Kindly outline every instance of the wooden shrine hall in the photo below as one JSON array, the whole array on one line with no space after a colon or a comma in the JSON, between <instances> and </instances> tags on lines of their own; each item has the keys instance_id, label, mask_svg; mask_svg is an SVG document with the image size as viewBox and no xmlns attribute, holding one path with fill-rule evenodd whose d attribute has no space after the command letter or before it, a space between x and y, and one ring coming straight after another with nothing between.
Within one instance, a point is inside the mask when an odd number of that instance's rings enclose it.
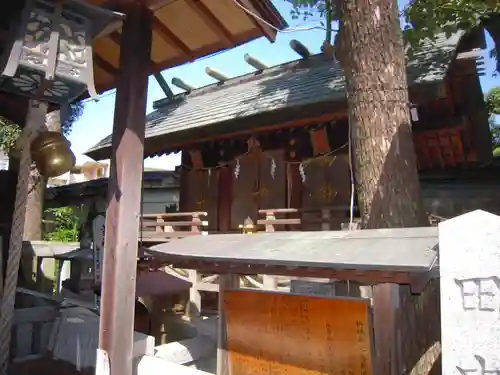
<instances>
[{"instance_id":1,"label":"wooden shrine hall","mask_svg":"<svg viewBox=\"0 0 500 375\"><path fill-rule=\"evenodd\" d=\"M351 220L350 206L352 181L348 155L348 126L343 74L330 53L311 55L306 47L293 40L290 46L303 58L275 67L268 67L254 56L245 55L245 61L255 68L255 72L230 79L214 68L207 68L207 73L217 80L215 84L195 89L180 78L174 78L171 83L184 89L184 93L155 102L155 110L147 116L145 157L182 151L180 212L197 220L206 213L201 230L225 233L238 231L248 217L263 230L325 230L338 230ZM439 35L435 44L428 43L408 58L408 78L413 130L420 174L424 175L473 169L491 160L491 141L486 110L479 81L481 70L480 49L484 47L484 35L477 33L468 34L459 33L449 36ZM176 220L167 230L159 227L152 231L153 223L145 224L143 236L153 242L184 235L172 233L172 226L181 230L194 224L191 219L181 223L175 218L168 219L160 214L156 219L152 214L147 219L155 221ZM111 151L110 137L106 137L86 153L96 160L108 158ZM446 209L445 215L460 214ZM500 207L500 200L493 205Z\"/></svg>"},{"instance_id":2,"label":"wooden shrine hall","mask_svg":"<svg viewBox=\"0 0 500 375\"><path fill-rule=\"evenodd\" d=\"M134 299L136 264L138 232L129 228L137 228L139 221L147 88L149 74L155 76L166 95L172 94L160 73L164 69L243 44L260 36L274 42L277 31L288 26L269 0L26 0L9 2L0 18L0 51L2 55L0 70L0 115L24 128L22 139L16 194L10 194L2 198L6 214L2 216L2 238L5 242L2 281L2 297L0 323L0 374L5 375L9 364L9 348L23 230L30 168L33 157L30 152L31 140L39 133L47 132L46 114L76 101L91 97L97 99L99 93L116 88L116 100L112 142L110 181L108 188L109 203L107 207L106 256L109 260L105 269L100 308L100 326L99 353L106 353L109 374L132 375ZM9 183L16 186L16 176L12 175Z\"/></svg>"}]
</instances>

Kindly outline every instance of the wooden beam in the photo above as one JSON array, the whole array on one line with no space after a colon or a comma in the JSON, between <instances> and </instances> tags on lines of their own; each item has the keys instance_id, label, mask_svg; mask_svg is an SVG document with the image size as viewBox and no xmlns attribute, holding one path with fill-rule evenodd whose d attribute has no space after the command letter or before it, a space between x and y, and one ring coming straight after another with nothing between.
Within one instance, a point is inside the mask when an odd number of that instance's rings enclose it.
<instances>
[{"instance_id":1,"label":"wooden beam","mask_svg":"<svg viewBox=\"0 0 500 375\"><path fill-rule=\"evenodd\" d=\"M168 26L160 21L156 16L153 20L153 27L154 29L164 41L179 51L185 56L191 60L194 60L196 57L188 46L168 28Z\"/></svg>"},{"instance_id":2,"label":"wooden beam","mask_svg":"<svg viewBox=\"0 0 500 375\"><path fill-rule=\"evenodd\" d=\"M227 319L224 301L224 294L226 290L239 288L239 279L238 275L232 274L224 274L219 276L219 287L218 304L219 318L217 322L217 362L216 375L229 375L230 373L229 357L227 345Z\"/></svg>"},{"instance_id":3,"label":"wooden beam","mask_svg":"<svg viewBox=\"0 0 500 375\"><path fill-rule=\"evenodd\" d=\"M198 144L203 142L235 138L235 137L256 134L276 130L309 125L316 123L332 121L336 119L340 119L346 116L345 112L326 114L311 118L291 121L280 124L276 124L260 127L256 129L248 129L215 136L201 138L185 142L174 143L170 148L184 148L191 145Z\"/></svg>"},{"instance_id":4,"label":"wooden beam","mask_svg":"<svg viewBox=\"0 0 500 375\"><path fill-rule=\"evenodd\" d=\"M377 344L377 348L374 360L375 370L375 374L397 374L396 368L399 363L397 356L398 351L397 340L397 321L396 312L399 306L400 290L400 286L386 283L377 285L373 287L373 315L374 339Z\"/></svg>"},{"instance_id":5,"label":"wooden beam","mask_svg":"<svg viewBox=\"0 0 500 375\"><path fill-rule=\"evenodd\" d=\"M173 93L168 84L163 77L161 73L157 73L153 75L157 81L157 82L164 93L169 99L173 99L175 95Z\"/></svg>"},{"instance_id":6,"label":"wooden beam","mask_svg":"<svg viewBox=\"0 0 500 375\"><path fill-rule=\"evenodd\" d=\"M116 31L109 34L109 38L116 44L120 47L121 43L122 35L118 32ZM150 60L150 63L148 67L148 72L154 73L158 73L161 72L161 69L154 61Z\"/></svg>"},{"instance_id":7,"label":"wooden beam","mask_svg":"<svg viewBox=\"0 0 500 375\"><path fill-rule=\"evenodd\" d=\"M185 0L185 2L206 24L221 40L224 47L227 48L231 48L235 43L230 32L226 28L205 4L200 0Z\"/></svg>"},{"instance_id":8,"label":"wooden beam","mask_svg":"<svg viewBox=\"0 0 500 375\"><path fill-rule=\"evenodd\" d=\"M152 254L159 265L168 265L176 268L191 269L195 269L203 273L223 274L228 273L232 273L242 275L253 275L258 274L293 277L322 278L356 281L363 284L389 284L412 285L416 280L417 273L413 272L370 270L340 269L334 269L319 267L290 267L282 265L274 265L258 264L249 262L234 262L230 261L219 263L209 260L202 260L187 259L182 257L168 256L162 257L159 253L152 250Z\"/></svg>"},{"instance_id":9,"label":"wooden beam","mask_svg":"<svg viewBox=\"0 0 500 375\"><path fill-rule=\"evenodd\" d=\"M113 9L117 6L126 6L135 2L139 2L148 8L152 10L156 10L165 6L173 2L178 1L176 0L120 0L106 0L97 5L101 6L101 7Z\"/></svg>"},{"instance_id":10,"label":"wooden beam","mask_svg":"<svg viewBox=\"0 0 500 375\"><path fill-rule=\"evenodd\" d=\"M262 31L262 32L270 41L274 42L276 39L277 31L272 28L268 25L257 19L251 15L246 12L245 13L252 21L258 29ZM241 7L248 10L255 14L259 15L260 13L249 0L236 0L237 3L241 5Z\"/></svg>"},{"instance_id":11,"label":"wooden beam","mask_svg":"<svg viewBox=\"0 0 500 375\"><path fill-rule=\"evenodd\" d=\"M139 238L139 227L146 113L146 104L152 33L152 12L143 5L135 3L125 7L126 19L123 25L119 75L117 85L112 143L111 169L108 187L109 202L106 215L106 226L103 276L98 360L108 361L110 375L133 375L133 349L134 315L136 279L137 245Z\"/></svg>"},{"instance_id":12,"label":"wooden beam","mask_svg":"<svg viewBox=\"0 0 500 375\"><path fill-rule=\"evenodd\" d=\"M118 69L113 66L113 65L96 53L94 53L93 59L96 64L99 68L103 70L110 75L115 76L117 76L118 72Z\"/></svg>"}]
</instances>

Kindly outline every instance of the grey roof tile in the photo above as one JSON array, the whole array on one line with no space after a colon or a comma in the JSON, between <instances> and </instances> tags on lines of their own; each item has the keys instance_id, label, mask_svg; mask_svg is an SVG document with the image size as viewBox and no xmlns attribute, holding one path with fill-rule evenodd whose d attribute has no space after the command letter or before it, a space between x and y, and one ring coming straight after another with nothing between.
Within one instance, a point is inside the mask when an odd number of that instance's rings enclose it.
<instances>
[{"instance_id":1,"label":"grey roof tile","mask_svg":"<svg viewBox=\"0 0 500 375\"><path fill-rule=\"evenodd\" d=\"M319 55L315 55L307 62L296 61L266 70L259 74L253 73L232 79L223 84L216 84L197 89L187 95L181 95L176 99L147 115L146 139L182 131L209 126L214 124L289 107L299 106L327 101L342 100L345 96L345 80L341 69L332 62L328 62ZM457 33L448 38L443 34L438 36L434 43L428 43L410 58L407 64L408 81L409 85L430 83L443 80L454 55L462 33ZM99 142L86 152L90 154L95 151L111 146L111 135Z\"/></svg>"},{"instance_id":2,"label":"grey roof tile","mask_svg":"<svg viewBox=\"0 0 500 375\"><path fill-rule=\"evenodd\" d=\"M153 246L147 251L160 258L173 262L179 261L203 261L207 264L214 263L221 265L233 263L274 266L328 268L332 269L373 270L391 272L426 272L433 268L437 260L438 240L438 227L423 227L421 228L400 228L354 231L279 232L271 233L258 233L250 236L243 234L210 234L206 236L191 236L178 241Z\"/></svg>"}]
</instances>

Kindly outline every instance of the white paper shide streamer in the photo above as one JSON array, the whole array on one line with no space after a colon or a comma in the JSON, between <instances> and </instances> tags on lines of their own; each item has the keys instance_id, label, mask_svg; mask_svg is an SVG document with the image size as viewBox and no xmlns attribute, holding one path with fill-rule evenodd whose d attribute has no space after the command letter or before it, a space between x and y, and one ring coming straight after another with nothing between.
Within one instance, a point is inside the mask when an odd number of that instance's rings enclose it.
<instances>
[{"instance_id":1,"label":"white paper shide streamer","mask_svg":"<svg viewBox=\"0 0 500 375\"><path fill-rule=\"evenodd\" d=\"M241 166L240 165L239 159L236 159L236 165L234 171L234 175L237 180L239 178L240 170Z\"/></svg>"},{"instance_id":2,"label":"white paper shide streamer","mask_svg":"<svg viewBox=\"0 0 500 375\"><path fill-rule=\"evenodd\" d=\"M274 158L271 159L270 174L273 180L275 179L277 166L276 162Z\"/></svg>"},{"instance_id":3,"label":"white paper shide streamer","mask_svg":"<svg viewBox=\"0 0 500 375\"><path fill-rule=\"evenodd\" d=\"M301 163L299 167L299 172L303 183L305 183L306 179L305 168L303 164Z\"/></svg>"}]
</instances>

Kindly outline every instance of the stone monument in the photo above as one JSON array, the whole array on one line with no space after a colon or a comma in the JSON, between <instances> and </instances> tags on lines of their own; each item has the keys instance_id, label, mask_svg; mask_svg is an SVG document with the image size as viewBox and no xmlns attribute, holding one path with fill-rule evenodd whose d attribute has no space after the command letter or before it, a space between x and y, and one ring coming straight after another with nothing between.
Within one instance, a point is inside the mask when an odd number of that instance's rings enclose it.
<instances>
[{"instance_id":1,"label":"stone monument","mask_svg":"<svg viewBox=\"0 0 500 375\"><path fill-rule=\"evenodd\" d=\"M489 375L500 375L500 217L483 211L478 210L446 221L439 224L439 255L441 298L442 366L442 375Z\"/></svg>"}]
</instances>

